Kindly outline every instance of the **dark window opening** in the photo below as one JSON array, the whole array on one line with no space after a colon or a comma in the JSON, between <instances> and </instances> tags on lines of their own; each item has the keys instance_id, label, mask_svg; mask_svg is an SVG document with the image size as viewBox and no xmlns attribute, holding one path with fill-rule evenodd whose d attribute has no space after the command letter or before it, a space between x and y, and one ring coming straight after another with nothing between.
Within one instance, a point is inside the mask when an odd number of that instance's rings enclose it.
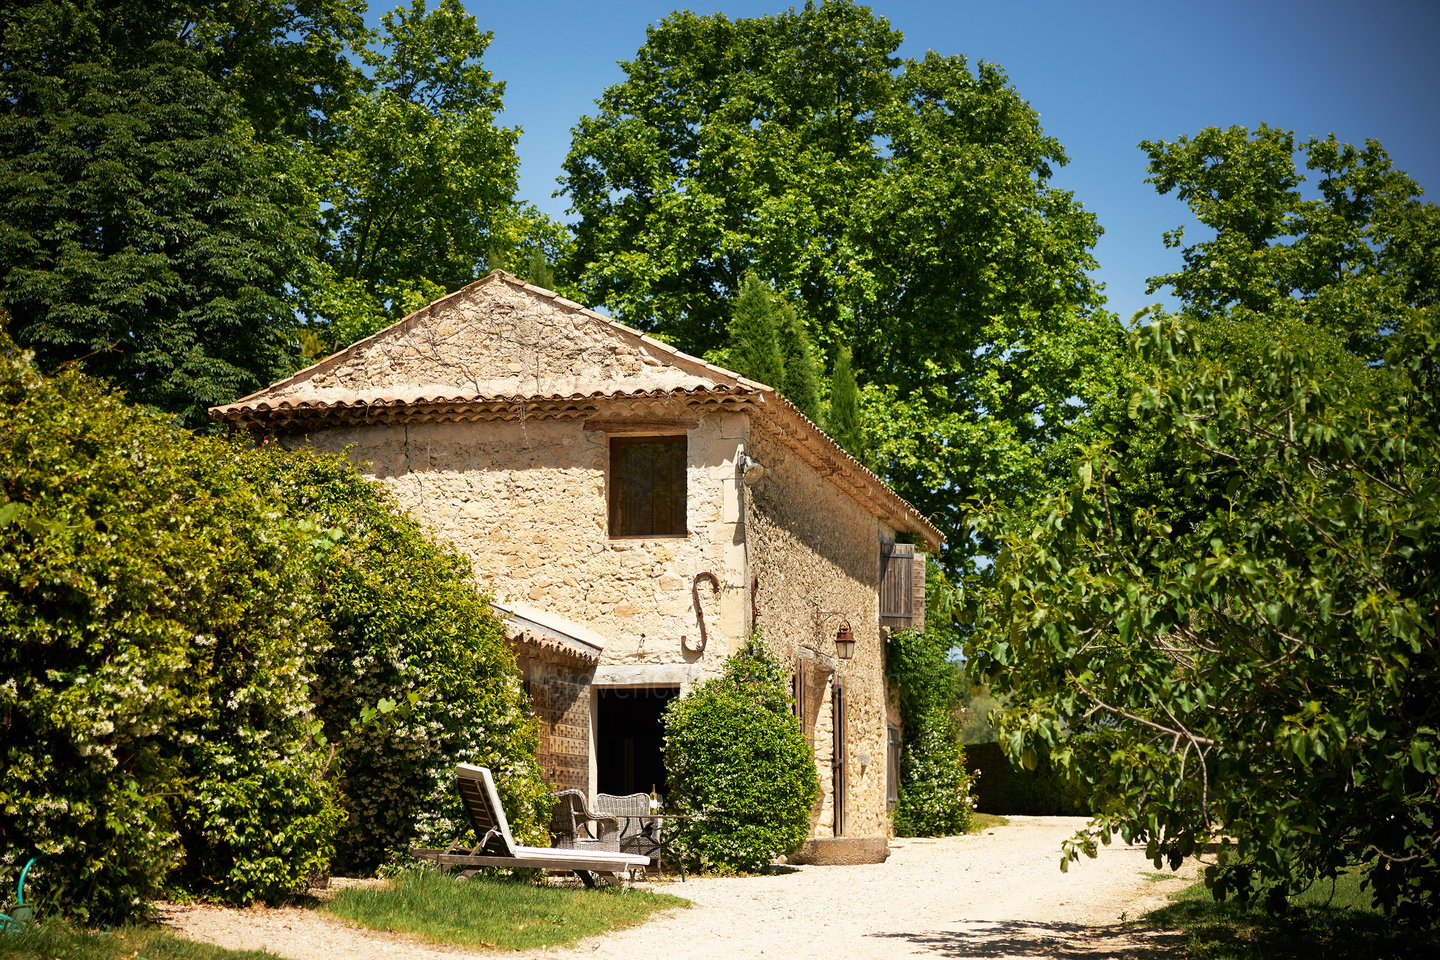
<instances>
[{"instance_id":1,"label":"dark window opening","mask_svg":"<svg viewBox=\"0 0 1440 960\"><path fill-rule=\"evenodd\" d=\"M609 523L610 537L627 537L687 535L686 514L686 437L610 437Z\"/></svg>"},{"instance_id":2,"label":"dark window opening","mask_svg":"<svg viewBox=\"0 0 1440 960\"><path fill-rule=\"evenodd\" d=\"M597 690L595 734L596 738L596 792L615 794L656 791L663 796L666 792L666 774L663 756L663 710L679 693L679 687L648 687L644 688L604 688Z\"/></svg>"}]
</instances>

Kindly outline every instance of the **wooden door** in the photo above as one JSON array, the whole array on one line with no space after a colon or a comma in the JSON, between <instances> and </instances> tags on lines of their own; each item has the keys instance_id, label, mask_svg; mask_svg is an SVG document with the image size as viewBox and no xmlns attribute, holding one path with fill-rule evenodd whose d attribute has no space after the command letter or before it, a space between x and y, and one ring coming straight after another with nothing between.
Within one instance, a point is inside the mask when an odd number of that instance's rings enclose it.
<instances>
[{"instance_id":1,"label":"wooden door","mask_svg":"<svg viewBox=\"0 0 1440 960\"><path fill-rule=\"evenodd\" d=\"M833 805L834 809L834 836L844 836L846 828L846 777L847 773L845 700L842 679L837 674L832 689L833 747L832 756Z\"/></svg>"}]
</instances>

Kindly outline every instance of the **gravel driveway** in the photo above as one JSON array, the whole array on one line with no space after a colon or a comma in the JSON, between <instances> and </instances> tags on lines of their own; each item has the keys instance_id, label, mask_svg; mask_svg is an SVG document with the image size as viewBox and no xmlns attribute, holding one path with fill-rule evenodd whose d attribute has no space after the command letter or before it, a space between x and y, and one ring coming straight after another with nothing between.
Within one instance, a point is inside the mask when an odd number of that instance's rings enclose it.
<instances>
[{"instance_id":1,"label":"gravel driveway","mask_svg":"<svg viewBox=\"0 0 1440 960\"><path fill-rule=\"evenodd\" d=\"M561 948L511 955L517 958L624 960L736 960L760 956L800 960L860 960L907 957L1132 960L1181 956L1179 935L1136 930L1124 923L1165 902L1166 894L1184 886L1197 870L1191 862L1179 874L1159 877L1141 850L1117 842L1062 874L1058 868L1060 842L1085 824L1083 818L1013 817L1010 824L973 837L893 840L890 859L882 865L802 868L771 876L658 884L660 888L694 901L694 907L661 914L643 926ZM166 907L164 918L186 936L235 948L266 949L294 960L452 960L473 954L431 947L403 937L360 932L315 912L292 909L234 911L207 907Z\"/></svg>"}]
</instances>

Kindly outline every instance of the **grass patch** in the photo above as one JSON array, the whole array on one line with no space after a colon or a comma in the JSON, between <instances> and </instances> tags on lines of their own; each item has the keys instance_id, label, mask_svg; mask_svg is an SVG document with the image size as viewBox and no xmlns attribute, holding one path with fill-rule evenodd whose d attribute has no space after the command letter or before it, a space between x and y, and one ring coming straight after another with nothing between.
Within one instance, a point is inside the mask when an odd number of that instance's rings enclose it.
<instances>
[{"instance_id":1,"label":"grass patch","mask_svg":"<svg viewBox=\"0 0 1440 960\"><path fill-rule=\"evenodd\" d=\"M969 833L981 833L993 828L1008 825L1010 821L1005 816L977 812L972 814Z\"/></svg>"},{"instance_id":2,"label":"grass patch","mask_svg":"<svg viewBox=\"0 0 1440 960\"><path fill-rule=\"evenodd\" d=\"M1339 876L1334 884L1318 884L1293 899L1291 909L1282 914L1269 914L1259 908L1215 901L1201 882L1171 895L1174 902L1146 915L1147 922L1183 931L1187 936L1186 960L1429 960L1440 955L1440 933L1400 929L1374 909L1369 893L1360 888L1358 875Z\"/></svg>"},{"instance_id":3,"label":"grass patch","mask_svg":"<svg viewBox=\"0 0 1440 960\"><path fill-rule=\"evenodd\" d=\"M276 960L276 955L266 951L234 951L176 936L158 927L129 926L106 932L79 931L62 923L48 922L16 935L0 935L0 958L84 960L133 960L139 956L147 960Z\"/></svg>"},{"instance_id":4,"label":"grass patch","mask_svg":"<svg viewBox=\"0 0 1440 960\"><path fill-rule=\"evenodd\" d=\"M461 880L432 869L416 869L399 874L392 886L381 888L349 888L340 890L324 908L351 922L374 929L407 933L433 942L470 948L527 949L562 944L615 929L638 925L656 911L689 905L689 901L673 896L637 890L536 887L524 881L479 878Z\"/></svg>"}]
</instances>

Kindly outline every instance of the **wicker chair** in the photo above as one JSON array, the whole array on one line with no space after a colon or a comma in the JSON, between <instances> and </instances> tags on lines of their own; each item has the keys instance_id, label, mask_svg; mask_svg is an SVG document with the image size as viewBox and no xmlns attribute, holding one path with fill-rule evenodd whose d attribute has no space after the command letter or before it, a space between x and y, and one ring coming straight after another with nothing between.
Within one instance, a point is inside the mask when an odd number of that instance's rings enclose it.
<instances>
[{"instance_id":1,"label":"wicker chair","mask_svg":"<svg viewBox=\"0 0 1440 960\"><path fill-rule=\"evenodd\" d=\"M557 794L550 825L553 846L562 849L581 849L620 852L622 820L614 816L589 810L584 792L570 788Z\"/></svg>"},{"instance_id":2,"label":"wicker chair","mask_svg":"<svg viewBox=\"0 0 1440 960\"><path fill-rule=\"evenodd\" d=\"M650 794L641 792L625 795L612 795L598 792L595 799L595 809L602 815L618 818L621 824L619 835L620 850L627 852L642 852L648 855L656 846L652 836L653 826Z\"/></svg>"}]
</instances>

